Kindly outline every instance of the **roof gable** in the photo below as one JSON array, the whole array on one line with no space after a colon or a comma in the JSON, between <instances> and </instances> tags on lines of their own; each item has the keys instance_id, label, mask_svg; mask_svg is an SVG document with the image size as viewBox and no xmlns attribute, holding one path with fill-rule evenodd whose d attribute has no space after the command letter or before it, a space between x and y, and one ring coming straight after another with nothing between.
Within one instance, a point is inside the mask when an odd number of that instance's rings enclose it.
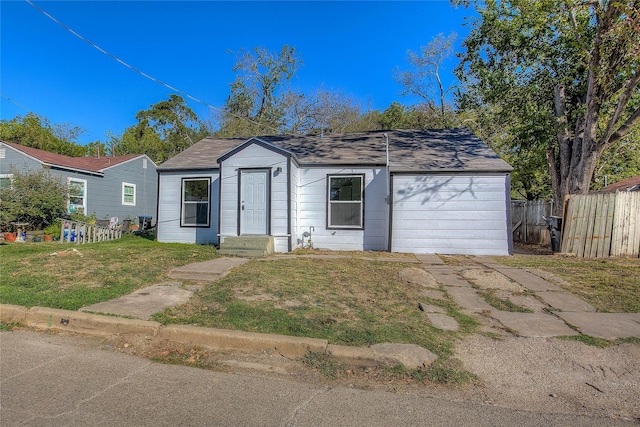
<instances>
[{"instance_id":1,"label":"roof gable","mask_svg":"<svg viewBox=\"0 0 640 427\"><path fill-rule=\"evenodd\" d=\"M144 155L134 154L118 156L97 157L74 157L53 153L47 151L8 142L1 142L6 146L20 152L45 165L93 173L103 173L106 169L131 160Z\"/></svg>"},{"instance_id":2,"label":"roof gable","mask_svg":"<svg viewBox=\"0 0 640 427\"><path fill-rule=\"evenodd\" d=\"M217 160L218 163L221 163L227 159L238 153L242 151L251 145L257 145L268 150L279 154L285 157L292 157L292 153L282 148L263 140L262 138L254 137L239 145L220 156Z\"/></svg>"}]
</instances>

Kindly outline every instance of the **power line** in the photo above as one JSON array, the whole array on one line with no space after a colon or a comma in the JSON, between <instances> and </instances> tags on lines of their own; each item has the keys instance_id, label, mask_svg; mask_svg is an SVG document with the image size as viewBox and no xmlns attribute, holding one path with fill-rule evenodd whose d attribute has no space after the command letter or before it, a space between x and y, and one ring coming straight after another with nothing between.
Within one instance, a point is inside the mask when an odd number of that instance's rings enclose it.
<instances>
[{"instance_id":1,"label":"power line","mask_svg":"<svg viewBox=\"0 0 640 427\"><path fill-rule=\"evenodd\" d=\"M146 78L188 98L207 107L224 113L225 110L210 104L156 78L131 65L92 42L63 23L35 4L30 0L24 0L30 5L41 13L66 30L91 46L112 59L124 66ZM263 124L242 116L229 112L225 112L239 119L244 120L256 125L267 127L279 133L279 130L268 125Z\"/></svg>"},{"instance_id":2,"label":"power line","mask_svg":"<svg viewBox=\"0 0 640 427\"><path fill-rule=\"evenodd\" d=\"M26 111L29 111L29 109L23 105L19 103L3 93L0 93L0 95L3 99L4 98L11 103L22 109Z\"/></svg>"}]
</instances>

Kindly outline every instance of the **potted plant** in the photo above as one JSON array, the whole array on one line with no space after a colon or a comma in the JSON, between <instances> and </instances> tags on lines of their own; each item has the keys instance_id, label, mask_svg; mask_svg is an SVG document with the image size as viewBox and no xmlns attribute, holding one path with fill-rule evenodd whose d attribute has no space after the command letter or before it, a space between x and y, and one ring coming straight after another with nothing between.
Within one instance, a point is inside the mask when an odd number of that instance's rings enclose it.
<instances>
[{"instance_id":1,"label":"potted plant","mask_svg":"<svg viewBox=\"0 0 640 427\"><path fill-rule=\"evenodd\" d=\"M61 224L60 220L56 220L48 226L43 230L44 232L44 241L52 241L54 237L59 237L61 233Z\"/></svg>"}]
</instances>

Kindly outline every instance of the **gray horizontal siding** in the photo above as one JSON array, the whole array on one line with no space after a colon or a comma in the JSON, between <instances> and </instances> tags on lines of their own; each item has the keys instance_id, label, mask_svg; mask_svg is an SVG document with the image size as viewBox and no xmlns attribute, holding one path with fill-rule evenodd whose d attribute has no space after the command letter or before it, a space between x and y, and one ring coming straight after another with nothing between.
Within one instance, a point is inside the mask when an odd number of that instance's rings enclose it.
<instances>
[{"instance_id":1,"label":"gray horizontal siding","mask_svg":"<svg viewBox=\"0 0 640 427\"><path fill-rule=\"evenodd\" d=\"M185 172L161 172L160 177L160 192L158 204L158 215L157 238L160 242L192 243L207 244L218 244L218 187L219 183L217 171L200 172L191 173ZM182 178L192 178L211 178L211 206L210 227L180 227Z\"/></svg>"},{"instance_id":2,"label":"gray horizontal siding","mask_svg":"<svg viewBox=\"0 0 640 427\"><path fill-rule=\"evenodd\" d=\"M302 239L302 234L313 226L312 239L315 248L334 250L386 250L385 229L386 225L386 204L384 200L386 192L386 184L384 178L384 169L376 168L308 168L300 170L300 184L298 189L299 197L297 239ZM365 174L364 191L365 209L363 230L333 229L327 229L327 176L337 174Z\"/></svg>"}]
</instances>

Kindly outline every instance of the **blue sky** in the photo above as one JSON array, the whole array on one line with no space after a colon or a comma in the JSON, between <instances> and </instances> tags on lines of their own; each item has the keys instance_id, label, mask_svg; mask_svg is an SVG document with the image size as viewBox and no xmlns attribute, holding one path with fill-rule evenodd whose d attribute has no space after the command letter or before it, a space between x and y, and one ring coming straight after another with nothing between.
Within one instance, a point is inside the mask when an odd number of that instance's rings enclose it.
<instances>
[{"instance_id":1,"label":"blue sky","mask_svg":"<svg viewBox=\"0 0 640 427\"><path fill-rule=\"evenodd\" d=\"M417 50L439 33L458 32L458 44L469 31L463 25L472 11L451 6L448 1L370 2L361 1L341 2L200 1L190 2L151 1L33 1L35 4L82 36L134 67L216 107L222 107L229 93L229 85L234 79L232 68L236 60L234 52L259 46L278 52L285 44L295 47L304 64L290 84L293 88L308 93L320 88L345 94L365 108L384 110L393 100L409 105L415 100L400 97L400 87L392 78L393 69L406 66L406 49ZM32 112L46 117L54 124L68 123L85 129L79 143L105 139L107 130L119 135L135 122L135 113L167 98L172 91L130 70L77 37L24 1L1 0L0 5L0 119L6 120ZM187 102L202 120L211 117L208 108L193 101ZM445 80L453 79L451 71L456 64L453 60L443 74Z\"/></svg>"}]
</instances>

